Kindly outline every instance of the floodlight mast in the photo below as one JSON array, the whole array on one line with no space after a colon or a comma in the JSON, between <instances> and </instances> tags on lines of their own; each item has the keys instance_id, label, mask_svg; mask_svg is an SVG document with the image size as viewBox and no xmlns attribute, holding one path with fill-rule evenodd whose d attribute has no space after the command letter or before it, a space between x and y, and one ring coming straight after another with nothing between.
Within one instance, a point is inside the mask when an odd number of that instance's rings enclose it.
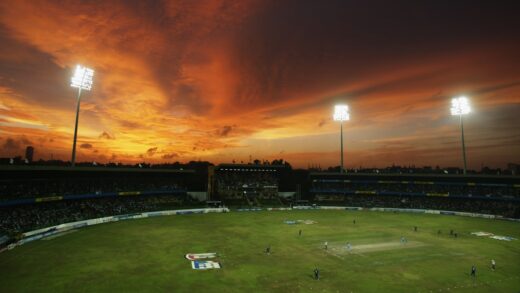
<instances>
[{"instance_id":1,"label":"floodlight mast","mask_svg":"<svg viewBox=\"0 0 520 293\"><path fill-rule=\"evenodd\" d=\"M93 77L94 71L91 69L77 65L74 75L71 80L71 87L75 87L78 88L77 101L76 115L75 124L73 144L71 164L72 167L75 167L76 147L79 116L81 95L82 90L90 91L92 86L93 81Z\"/></svg>"},{"instance_id":2,"label":"floodlight mast","mask_svg":"<svg viewBox=\"0 0 520 293\"><path fill-rule=\"evenodd\" d=\"M463 115L470 113L471 109L470 110L469 102L467 98L463 96L455 98L452 99L452 103L451 114L454 116L458 115L460 119L461 135L462 146L463 162L464 166L463 173L465 176L467 172L467 165L465 147L464 134L463 119Z\"/></svg>"},{"instance_id":3,"label":"floodlight mast","mask_svg":"<svg viewBox=\"0 0 520 293\"><path fill-rule=\"evenodd\" d=\"M344 164L343 143L343 121L348 121L350 117L349 116L349 109L347 105L336 105L334 109L333 119L336 121L340 121L340 149L341 149L340 153L341 157L340 166L340 173L344 173Z\"/></svg>"}]
</instances>

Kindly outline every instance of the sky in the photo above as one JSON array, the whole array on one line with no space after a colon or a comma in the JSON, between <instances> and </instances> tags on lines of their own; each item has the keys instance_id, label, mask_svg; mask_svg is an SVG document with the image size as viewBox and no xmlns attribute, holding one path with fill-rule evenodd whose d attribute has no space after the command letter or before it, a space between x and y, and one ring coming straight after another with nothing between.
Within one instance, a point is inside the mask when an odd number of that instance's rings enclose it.
<instances>
[{"instance_id":1,"label":"sky","mask_svg":"<svg viewBox=\"0 0 520 293\"><path fill-rule=\"evenodd\" d=\"M459 117L450 116L450 98L465 94L470 100L472 112L464 117L464 125L468 167L479 170L481 166L506 167L506 163L520 163L520 5L515 1L408 1L290 0L104 1L17 1L0 1L0 157L22 156L27 145L35 146L35 158L70 160L74 128L77 90L69 86L76 63L95 69L93 89L82 93L79 121L77 160L103 162L165 162L207 160L216 163L249 162L250 158L264 160L283 159L298 167L340 165L340 124L332 119L334 104L349 104L350 120L343 123L345 165L349 168L399 165L462 166Z\"/></svg>"}]
</instances>

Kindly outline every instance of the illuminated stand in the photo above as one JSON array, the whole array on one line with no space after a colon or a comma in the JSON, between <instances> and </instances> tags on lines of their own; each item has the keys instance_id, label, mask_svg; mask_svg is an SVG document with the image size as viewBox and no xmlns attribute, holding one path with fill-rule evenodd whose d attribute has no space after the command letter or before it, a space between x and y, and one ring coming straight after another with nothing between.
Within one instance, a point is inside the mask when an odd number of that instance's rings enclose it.
<instances>
[{"instance_id":1,"label":"illuminated stand","mask_svg":"<svg viewBox=\"0 0 520 293\"><path fill-rule=\"evenodd\" d=\"M467 98L463 96L460 97L454 98L453 98L451 102L452 104L451 110L451 114L454 116L458 115L460 118L461 135L462 145L462 149L464 166L463 173L466 174L467 170L466 156L465 149L464 135L463 120L463 115L470 113L471 109L470 110L469 102Z\"/></svg>"},{"instance_id":2,"label":"illuminated stand","mask_svg":"<svg viewBox=\"0 0 520 293\"><path fill-rule=\"evenodd\" d=\"M73 168L75 166L76 146L77 135L79 114L80 108L80 102L81 94L82 90L90 91L92 87L94 71L91 69L77 65L74 75L71 80L71 87L78 88L77 103L76 115L74 135L71 164Z\"/></svg>"},{"instance_id":3,"label":"illuminated stand","mask_svg":"<svg viewBox=\"0 0 520 293\"><path fill-rule=\"evenodd\" d=\"M333 117L334 121L340 121L340 138L341 152L341 156L340 173L344 173L344 169L343 148L343 121L348 121L350 117L349 114L349 109L347 105L336 105L334 109L334 113Z\"/></svg>"}]
</instances>

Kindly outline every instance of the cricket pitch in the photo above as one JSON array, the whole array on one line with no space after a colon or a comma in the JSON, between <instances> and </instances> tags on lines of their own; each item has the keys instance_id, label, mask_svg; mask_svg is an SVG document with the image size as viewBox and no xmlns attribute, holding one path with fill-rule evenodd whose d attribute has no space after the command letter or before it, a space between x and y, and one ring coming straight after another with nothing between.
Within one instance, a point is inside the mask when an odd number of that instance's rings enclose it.
<instances>
[{"instance_id":1,"label":"cricket pitch","mask_svg":"<svg viewBox=\"0 0 520 293\"><path fill-rule=\"evenodd\" d=\"M405 243L401 243L399 240L394 242L386 242L366 244L360 244L358 245L352 244L349 250L347 247L346 242L342 242L330 243L326 251L331 254L339 257L347 255L358 255L373 252L412 248L420 247L428 245L418 241L409 241Z\"/></svg>"}]
</instances>

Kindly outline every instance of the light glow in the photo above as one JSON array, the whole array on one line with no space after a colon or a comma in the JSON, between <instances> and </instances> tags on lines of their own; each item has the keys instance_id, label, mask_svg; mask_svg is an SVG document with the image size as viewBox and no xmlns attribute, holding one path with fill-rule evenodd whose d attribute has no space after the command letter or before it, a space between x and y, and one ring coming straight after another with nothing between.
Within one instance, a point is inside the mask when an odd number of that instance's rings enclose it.
<instances>
[{"instance_id":1,"label":"light glow","mask_svg":"<svg viewBox=\"0 0 520 293\"><path fill-rule=\"evenodd\" d=\"M74 75L71 79L71 87L74 87L79 88L83 90L91 90L93 82L93 78L94 72L92 69L78 65L77 64L76 69Z\"/></svg>"},{"instance_id":2,"label":"light glow","mask_svg":"<svg viewBox=\"0 0 520 293\"><path fill-rule=\"evenodd\" d=\"M349 107L346 105L336 105L334 109L334 113L333 117L334 121L347 121L350 119L349 112Z\"/></svg>"},{"instance_id":3,"label":"light glow","mask_svg":"<svg viewBox=\"0 0 520 293\"><path fill-rule=\"evenodd\" d=\"M452 102L451 113L453 115L464 115L470 113L471 110L469 105L469 101L466 97L462 96L461 97L453 98L451 104Z\"/></svg>"}]
</instances>

